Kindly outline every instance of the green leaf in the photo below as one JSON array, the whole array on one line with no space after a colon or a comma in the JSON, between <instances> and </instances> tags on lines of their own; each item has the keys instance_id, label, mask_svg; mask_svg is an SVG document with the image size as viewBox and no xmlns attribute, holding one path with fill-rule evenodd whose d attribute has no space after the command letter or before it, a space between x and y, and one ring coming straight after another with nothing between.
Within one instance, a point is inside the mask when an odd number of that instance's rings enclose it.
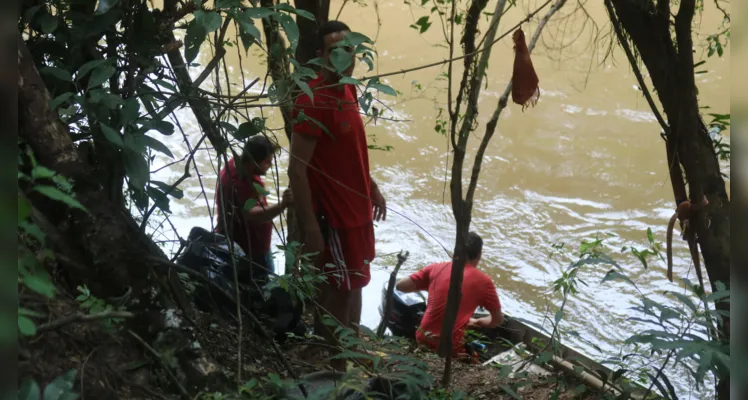
<instances>
[{"instance_id":1,"label":"green leaf","mask_svg":"<svg viewBox=\"0 0 748 400\"><path fill-rule=\"evenodd\" d=\"M272 15L276 15L277 13L269 8L261 7L253 7L244 10L242 14L244 14L251 18L259 19L260 18L264 18Z\"/></svg>"},{"instance_id":2,"label":"green leaf","mask_svg":"<svg viewBox=\"0 0 748 400\"><path fill-rule=\"evenodd\" d=\"M139 101L135 98L130 98L125 100L124 104L120 110L121 121L122 125L126 125L133 121L137 119L139 115L140 105Z\"/></svg>"},{"instance_id":3,"label":"green leaf","mask_svg":"<svg viewBox=\"0 0 748 400\"><path fill-rule=\"evenodd\" d=\"M258 8L250 8L244 10L237 18L240 28L240 36L246 52L253 43L257 43L261 45L261 34L257 27L256 28L252 19L257 13ZM264 10L273 15L273 12L265 8Z\"/></svg>"},{"instance_id":4,"label":"green leaf","mask_svg":"<svg viewBox=\"0 0 748 400\"><path fill-rule=\"evenodd\" d=\"M38 4L29 8L24 12L22 20L27 23L31 22L31 21L36 14L42 6L42 4Z\"/></svg>"},{"instance_id":5,"label":"green leaf","mask_svg":"<svg viewBox=\"0 0 748 400\"><path fill-rule=\"evenodd\" d=\"M687 296L677 292L671 291L667 293L669 293L674 296L681 302L694 312L697 312L697 307L693 301Z\"/></svg>"},{"instance_id":6,"label":"green leaf","mask_svg":"<svg viewBox=\"0 0 748 400\"><path fill-rule=\"evenodd\" d=\"M513 369L512 365L506 365L506 364L501 366L498 380L500 381L505 379L506 378L512 373Z\"/></svg>"},{"instance_id":7,"label":"green leaf","mask_svg":"<svg viewBox=\"0 0 748 400\"><path fill-rule=\"evenodd\" d=\"M50 109L53 111L57 109L61 104L67 101L75 95L72 92L68 92L63 94L56 97L50 101Z\"/></svg>"},{"instance_id":8,"label":"green leaf","mask_svg":"<svg viewBox=\"0 0 748 400\"><path fill-rule=\"evenodd\" d=\"M243 140L247 138L255 135L263 131L264 127L264 120L258 117L254 117L251 121L243 123L239 126L235 136L236 140Z\"/></svg>"},{"instance_id":9,"label":"green leaf","mask_svg":"<svg viewBox=\"0 0 748 400\"><path fill-rule=\"evenodd\" d=\"M249 199L244 203L243 208L243 210L246 212L250 210L256 206L257 204L257 203L256 199Z\"/></svg>"},{"instance_id":10,"label":"green leaf","mask_svg":"<svg viewBox=\"0 0 748 400\"><path fill-rule=\"evenodd\" d=\"M277 16L277 18L284 30L289 41L291 51L295 52L297 46L299 41L299 31L298 27L292 17L286 14L282 14Z\"/></svg>"},{"instance_id":11,"label":"green leaf","mask_svg":"<svg viewBox=\"0 0 748 400\"><path fill-rule=\"evenodd\" d=\"M342 48L334 48L330 56L330 61L335 71L341 74L347 69L349 68L353 61L353 58L351 53Z\"/></svg>"},{"instance_id":12,"label":"green leaf","mask_svg":"<svg viewBox=\"0 0 748 400\"><path fill-rule=\"evenodd\" d=\"M31 173L32 179L36 180L39 179L48 179L54 177L56 174L56 172L45 167L41 165L37 165L32 169Z\"/></svg>"},{"instance_id":13,"label":"green leaf","mask_svg":"<svg viewBox=\"0 0 748 400\"><path fill-rule=\"evenodd\" d=\"M39 17L40 28L42 32L46 34L50 34L54 32L57 28L59 24L59 20L57 17L53 16L47 12L46 12Z\"/></svg>"},{"instance_id":14,"label":"green leaf","mask_svg":"<svg viewBox=\"0 0 748 400\"><path fill-rule=\"evenodd\" d=\"M25 316L20 315L17 317L18 323L18 329L21 334L25 336L32 336L36 335L37 331L36 324L32 320Z\"/></svg>"},{"instance_id":15,"label":"green leaf","mask_svg":"<svg viewBox=\"0 0 748 400\"><path fill-rule=\"evenodd\" d=\"M18 400L40 400L41 394L40 389L38 385L34 380L30 379L25 379L19 388L18 396Z\"/></svg>"},{"instance_id":16,"label":"green leaf","mask_svg":"<svg viewBox=\"0 0 748 400\"><path fill-rule=\"evenodd\" d=\"M177 88L172 84L162 79L156 79L152 81L157 84L157 85L169 90L172 92L178 92Z\"/></svg>"},{"instance_id":17,"label":"green leaf","mask_svg":"<svg viewBox=\"0 0 748 400\"><path fill-rule=\"evenodd\" d=\"M555 323L558 324L559 322L563 317L563 310L558 310L555 314Z\"/></svg>"},{"instance_id":18,"label":"green leaf","mask_svg":"<svg viewBox=\"0 0 748 400\"><path fill-rule=\"evenodd\" d=\"M504 391L508 394L513 398L519 400L521 400L521 398L512 388L505 384L499 384L498 386Z\"/></svg>"},{"instance_id":19,"label":"green leaf","mask_svg":"<svg viewBox=\"0 0 748 400\"><path fill-rule=\"evenodd\" d=\"M313 103L314 96L310 87L309 87L308 83L303 81L297 77L293 78L295 82L304 93L308 96L309 96Z\"/></svg>"},{"instance_id":20,"label":"green leaf","mask_svg":"<svg viewBox=\"0 0 748 400\"><path fill-rule=\"evenodd\" d=\"M94 69L89 80L88 85L89 90L95 87L99 86L105 82L116 73L116 69L114 67L107 65Z\"/></svg>"},{"instance_id":21,"label":"green leaf","mask_svg":"<svg viewBox=\"0 0 748 400\"><path fill-rule=\"evenodd\" d=\"M305 10L295 8L288 4L282 3L275 6L275 9L295 14L312 21L316 20L315 16L311 13Z\"/></svg>"},{"instance_id":22,"label":"green leaf","mask_svg":"<svg viewBox=\"0 0 748 400\"><path fill-rule=\"evenodd\" d=\"M647 237L650 244L654 244L654 237L652 229L649 226L647 229Z\"/></svg>"},{"instance_id":23,"label":"green leaf","mask_svg":"<svg viewBox=\"0 0 748 400\"><path fill-rule=\"evenodd\" d=\"M100 123L101 132L109 142L121 148L125 146L124 145L120 133L116 131L112 128L103 123Z\"/></svg>"},{"instance_id":24,"label":"green leaf","mask_svg":"<svg viewBox=\"0 0 748 400\"><path fill-rule=\"evenodd\" d=\"M355 78L345 76L347 77L342 77L339 82L343 84L363 85L363 83L359 80Z\"/></svg>"},{"instance_id":25,"label":"green leaf","mask_svg":"<svg viewBox=\"0 0 748 400\"><path fill-rule=\"evenodd\" d=\"M717 302L721 301L725 299L729 299L730 295L730 291L728 290L723 290L715 292L714 292L710 294L706 297L706 301L710 303L713 302Z\"/></svg>"},{"instance_id":26,"label":"green leaf","mask_svg":"<svg viewBox=\"0 0 748 400\"><path fill-rule=\"evenodd\" d=\"M36 274L23 276L22 283L31 290L35 292L48 298L53 298L55 295L56 289L53 283L52 283L44 270L40 270L36 272Z\"/></svg>"},{"instance_id":27,"label":"green leaf","mask_svg":"<svg viewBox=\"0 0 748 400\"><path fill-rule=\"evenodd\" d=\"M31 223L27 221L21 221L17 226L22 229L25 233L35 238L40 242L43 243L46 236L45 236L44 232L40 229L38 225Z\"/></svg>"},{"instance_id":28,"label":"green leaf","mask_svg":"<svg viewBox=\"0 0 748 400\"><path fill-rule=\"evenodd\" d=\"M409 27L419 30L420 33L423 33L427 31L431 25L429 21L429 16L422 16L416 21L417 22Z\"/></svg>"},{"instance_id":29,"label":"green leaf","mask_svg":"<svg viewBox=\"0 0 748 400\"><path fill-rule=\"evenodd\" d=\"M42 185L38 185L34 187L34 191L35 190L54 200L56 200L64 203L71 207L80 209L86 211L85 207L81 204L75 199L71 196L61 191L57 188L52 186Z\"/></svg>"},{"instance_id":30,"label":"green leaf","mask_svg":"<svg viewBox=\"0 0 748 400\"><path fill-rule=\"evenodd\" d=\"M150 173L149 164L142 154L130 150L126 150L123 152L124 158L125 169L131 185L138 190L144 190L145 184L149 181Z\"/></svg>"},{"instance_id":31,"label":"green leaf","mask_svg":"<svg viewBox=\"0 0 748 400\"><path fill-rule=\"evenodd\" d=\"M62 81L70 82L74 81L71 75L68 71L57 67L51 67L47 66L49 67L44 67L39 70L40 74L44 74L53 76L53 77Z\"/></svg>"},{"instance_id":32,"label":"green leaf","mask_svg":"<svg viewBox=\"0 0 748 400\"><path fill-rule=\"evenodd\" d=\"M252 9L248 9L243 12L238 20L240 28L240 35L245 51L255 42L259 43L261 39L261 34L257 27L256 28L254 24L250 17L245 14Z\"/></svg>"},{"instance_id":33,"label":"green leaf","mask_svg":"<svg viewBox=\"0 0 748 400\"><path fill-rule=\"evenodd\" d=\"M151 130L156 130L163 134L168 136L174 133L174 125L168 121L162 120L147 120L141 122L143 128L145 128L143 134Z\"/></svg>"},{"instance_id":34,"label":"green leaf","mask_svg":"<svg viewBox=\"0 0 748 400\"><path fill-rule=\"evenodd\" d=\"M630 284L636 287L636 286L633 281L630 280L627 276L612 269L604 276L604 277L601 282L602 283L613 280L621 280Z\"/></svg>"},{"instance_id":35,"label":"green leaf","mask_svg":"<svg viewBox=\"0 0 748 400\"><path fill-rule=\"evenodd\" d=\"M397 92L391 87L387 85L379 83L369 84L370 87L379 91L379 92L387 94L392 96L396 96Z\"/></svg>"},{"instance_id":36,"label":"green leaf","mask_svg":"<svg viewBox=\"0 0 748 400\"><path fill-rule=\"evenodd\" d=\"M174 158L174 156L167 146L165 144L154 138L144 135L142 138L144 144L149 147L166 155L171 158Z\"/></svg>"},{"instance_id":37,"label":"green leaf","mask_svg":"<svg viewBox=\"0 0 748 400\"><path fill-rule=\"evenodd\" d=\"M207 33L204 27L196 20L191 21L186 30L185 37L185 59L188 64L193 62L199 53L200 48L206 37Z\"/></svg>"},{"instance_id":38,"label":"green leaf","mask_svg":"<svg viewBox=\"0 0 748 400\"><path fill-rule=\"evenodd\" d=\"M305 65L307 64L311 65L315 65L322 68L326 67L327 63L325 59L320 57L315 57L317 58L313 58L305 63Z\"/></svg>"},{"instance_id":39,"label":"green leaf","mask_svg":"<svg viewBox=\"0 0 748 400\"><path fill-rule=\"evenodd\" d=\"M78 70L76 76L76 81L80 79L96 68L108 62L108 59L102 59L100 60L96 60L90 61L82 65Z\"/></svg>"},{"instance_id":40,"label":"green leaf","mask_svg":"<svg viewBox=\"0 0 748 400\"><path fill-rule=\"evenodd\" d=\"M336 140L335 137L330 132L326 126L317 120L313 118L306 115L303 111L299 111L298 115L297 116L297 122L304 122L305 120L309 120L315 124L329 136L334 140Z\"/></svg>"},{"instance_id":41,"label":"green leaf","mask_svg":"<svg viewBox=\"0 0 748 400\"><path fill-rule=\"evenodd\" d=\"M31 205L29 201L19 196L18 199L18 211L17 209L18 217L18 223L20 223L28 218L31 214Z\"/></svg>"},{"instance_id":42,"label":"green leaf","mask_svg":"<svg viewBox=\"0 0 748 400\"><path fill-rule=\"evenodd\" d=\"M169 206L170 202L166 194L162 191L149 185L146 189L146 192L151 199L153 200L155 205L162 211L167 213L171 213Z\"/></svg>"},{"instance_id":43,"label":"green leaf","mask_svg":"<svg viewBox=\"0 0 748 400\"><path fill-rule=\"evenodd\" d=\"M618 379L629 370L621 368L620 368L613 373L610 379L611 383L615 384Z\"/></svg>"},{"instance_id":44,"label":"green leaf","mask_svg":"<svg viewBox=\"0 0 748 400\"><path fill-rule=\"evenodd\" d=\"M150 184L157 186L162 191L167 194L177 199L182 199L184 194L182 190L177 187L172 188L172 186L160 181L151 181Z\"/></svg>"},{"instance_id":45,"label":"green leaf","mask_svg":"<svg viewBox=\"0 0 748 400\"><path fill-rule=\"evenodd\" d=\"M240 0L216 0L215 3L215 8L218 9L226 9L230 8L239 7L242 5Z\"/></svg>"},{"instance_id":46,"label":"green leaf","mask_svg":"<svg viewBox=\"0 0 748 400\"><path fill-rule=\"evenodd\" d=\"M57 377L44 389L44 400L72 400L77 399L78 396L74 393L72 391L77 373L78 372L74 369L64 374Z\"/></svg>"},{"instance_id":47,"label":"green leaf","mask_svg":"<svg viewBox=\"0 0 748 400\"><path fill-rule=\"evenodd\" d=\"M210 11L196 10L194 13L195 19L204 29L208 33L214 32L220 28L222 20L220 15L216 12Z\"/></svg>"}]
</instances>

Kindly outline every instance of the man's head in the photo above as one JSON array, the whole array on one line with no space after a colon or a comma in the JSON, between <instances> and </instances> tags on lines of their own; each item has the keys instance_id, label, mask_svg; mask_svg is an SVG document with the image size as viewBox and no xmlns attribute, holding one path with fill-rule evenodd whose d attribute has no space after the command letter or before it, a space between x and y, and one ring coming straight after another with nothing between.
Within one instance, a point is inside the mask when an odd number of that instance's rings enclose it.
<instances>
[{"instance_id":1,"label":"man's head","mask_svg":"<svg viewBox=\"0 0 748 400\"><path fill-rule=\"evenodd\" d=\"M241 162L244 167L246 172L253 175L264 175L270 167L272 162L273 156L278 149L266 136L259 134L249 138L243 150L241 158Z\"/></svg>"},{"instance_id":2,"label":"man's head","mask_svg":"<svg viewBox=\"0 0 748 400\"><path fill-rule=\"evenodd\" d=\"M467 258L468 263L473 265L477 265L481 258L482 254L483 240L477 233L473 232L469 232L467 240L467 244L466 248Z\"/></svg>"},{"instance_id":3,"label":"man's head","mask_svg":"<svg viewBox=\"0 0 748 400\"><path fill-rule=\"evenodd\" d=\"M345 23L334 20L326 22L319 27L317 37L318 45L317 56L326 60L327 65L332 66L330 62L330 57L337 43L344 39L351 30ZM327 80L337 82L343 76L351 76L355 66L355 59L352 47L344 49L350 53L351 59L351 65L340 75L331 71L323 70Z\"/></svg>"}]
</instances>

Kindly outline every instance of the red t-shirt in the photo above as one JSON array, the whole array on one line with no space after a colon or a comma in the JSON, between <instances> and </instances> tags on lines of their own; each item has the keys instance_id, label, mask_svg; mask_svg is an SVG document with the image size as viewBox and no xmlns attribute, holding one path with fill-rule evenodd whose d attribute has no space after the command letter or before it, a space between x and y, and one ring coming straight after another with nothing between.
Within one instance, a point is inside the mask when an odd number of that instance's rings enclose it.
<instances>
[{"instance_id":1,"label":"red t-shirt","mask_svg":"<svg viewBox=\"0 0 748 400\"><path fill-rule=\"evenodd\" d=\"M257 203L266 206L268 205L264 192L264 182L259 175L240 177L236 168L235 161L233 157L220 172L221 193L217 182L215 204L217 222L215 231L228 236L234 241L239 244L247 255L261 257L269 253L272 235L272 221L253 222L244 219L244 206L248 199L255 199ZM223 228L222 195L225 200L226 212L226 221L229 225L228 229ZM255 183L262 187L262 193L258 193Z\"/></svg>"},{"instance_id":2,"label":"red t-shirt","mask_svg":"<svg viewBox=\"0 0 748 400\"><path fill-rule=\"evenodd\" d=\"M416 341L426 345L434 350L438 350L440 334L446 309L451 273L452 262L444 262L431 265L409 276L419 290L428 290L427 309L420 326L416 333ZM462 296L452 338L454 355L464 351L462 340L467 326L477 307L482 306L489 312L500 311L501 307L495 287L489 276L475 267L465 264L462 286Z\"/></svg>"},{"instance_id":3,"label":"red t-shirt","mask_svg":"<svg viewBox=\"0 0 748 400\"><path fill-rule=\"evenodd\" d=\"M321 75L308 83L313 92L313 99L304 94L296 100L292 118L296 119L303 112L307 119L294 123L293 134L308 135L318 138L307 172L314 211L325 216L331 228L346 228L359 227L373 221L370 183L368 149L363 121L360 114L356 95L355 86L348 84L341 92L340 87L314 89L318 86L326 86ZM325 127L326 131L311 119L315 120Z\"/></svg>"}]
</instances>

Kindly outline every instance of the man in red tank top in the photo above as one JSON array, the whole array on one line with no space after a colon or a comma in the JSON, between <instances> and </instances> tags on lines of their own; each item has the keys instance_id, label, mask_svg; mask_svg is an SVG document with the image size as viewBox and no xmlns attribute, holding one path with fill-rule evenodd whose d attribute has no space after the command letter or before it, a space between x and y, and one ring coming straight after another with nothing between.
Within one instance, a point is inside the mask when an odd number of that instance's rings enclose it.
<instances>
[{"instance_id":1,"label":"man in red tank top","mask_svg":"<svg viewBox=\"0 0 748 400\"><path fill-rule=\"evenodd\" d=\"M273 224L271 220L277 216L293 202L291 190L284 191L280 202L269 206L265 194L263 177L271 165L277 146L273 145L268 138L262 135L257 135L248 139L239 160L231 158L221 170L216 186L215 207L217 221L215 231L225 235L238 244L249 257L254 267L251 276L259 281L267 278L269 273L275 273L271 252L271 244Z\"/></svg>"},{"instance_id":2,"label":"man in red tank top","mask_svg":"<svg viewBox=\"0 0 748 400\"><path fill-rule=\"evenodd\" d=\"M317 77L308 83L314 96L301 95L295 103L293 117L297 121L293 127L289 175L306 252L319 252L316 262L318 269L327 276L327 282L319 287L318 303L341 323L357 332L360 321L362 288L370 282L369 263L375 258L373 220L385 219L386 214L385 201L369 171L368 148L364 126L359 110L355 86L348 84L337 84L343 76L351 76L356 58L351 54L351 65L342 75L324 68ZM331 65L329 60L332 50L351 30L340 21L330 21L320 26L318 33L318 55ZM332 339L331 333L315 313L315 334ZM344 360L334 360L333 367L344 368Z\"/></svg>"},{"instance_id":3,"label":"man in red tank top","mask_svg":"<svg viewBox=\"0 0 748 400\"><path fill-rule=\"evenodd\" d=\"M468 236L467 251L467 259L464 271L461 291L462 295L454 330L452 334L452 342L453 356L461 356L466 354L463 338L466 328L471 327L490 328L502 324L504 319L496 289L490 277L481 271L477 267L481 259L483 242L481 237L476 232L470 232ZM427 308L419 328L416 333L416 340L419 344L423 344L437 352L446 308L451 276L452 262L443 262L430 265L419 271L399 281L396 285L397 290L403 292L428 291ZM481 305L491 314L487 317L476 319L472 318L475 311Z\"/></svg>"}]
</instances>

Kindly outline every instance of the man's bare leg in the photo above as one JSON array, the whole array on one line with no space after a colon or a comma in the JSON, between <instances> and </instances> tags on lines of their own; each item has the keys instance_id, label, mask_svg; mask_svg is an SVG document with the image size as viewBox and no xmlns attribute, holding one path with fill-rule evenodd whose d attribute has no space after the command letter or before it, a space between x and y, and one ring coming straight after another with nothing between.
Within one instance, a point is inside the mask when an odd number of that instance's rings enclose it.
<instances>
[{"instance_id":1,"label":"man's bare leg","mask_svg":"<svg viewBox=\"0 0 748 400\"><path fill-rule=\"evenodd\" d=\"M344 327L350 327L350 320L349 305L351 301L351 292L341 291L327 284L323 284L320 288L320 296L318 302L323 309L318 310L319 315L316 315L315 324L315 335L325 338L329 345L339 346L334 334L336 326L329 326L324 324L322 319L324 315L329 314L335 319ZM330 366L339 371L345 371L346 360L340 359L333 359Z\"/></svg>"},{"instance_id":2,"label":"man's bare leg","mask_svg":"<svg viewBox=\"0 0 748 400\"><path fill-rule=\"evenodd\" d=\"M351 290L351 296L349 304L349 316L350 326L354 331L357 337L360 333L360 324L362 308L362 288Z\"/></svg>"}]
</instances>

